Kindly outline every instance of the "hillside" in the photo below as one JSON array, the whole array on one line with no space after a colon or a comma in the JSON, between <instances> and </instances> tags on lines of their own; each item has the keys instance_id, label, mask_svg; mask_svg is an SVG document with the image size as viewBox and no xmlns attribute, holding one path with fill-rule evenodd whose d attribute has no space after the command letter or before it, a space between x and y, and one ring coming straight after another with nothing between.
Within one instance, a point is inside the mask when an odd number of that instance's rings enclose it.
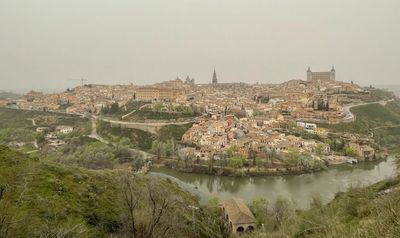
<instances>
[{"instance_id":1,"label":"hillside","mask_svg":"<svg viewBox=\"0 0 400 238\"><path fill-rule=\"evenodd\" d=\"M197 219L193 227L191 212L187 205L198 205L197 200L187 193L180 190L176 185L171 182L149 177L134 176L120 171L102 170L90 170L53 163L40 161L4 147L0 145L0 237L130 237L134 229L137 237L210 237L221 237L219 224L207 218L211 216L205 208L196 212Z\"/></svg>"},{"instance_id":2,"label":"hillside","mask_svg":"<svg viewBox=\"0 0 400 238\"><path fill-rule=\"evenodd\" d=\"M356 116L356 120L350 123L328 124L322 124L320 125L334 132L341 132L356 133L368 135L374 132L374 139L383 146L393 150L400 146L399 136L400 116L400 101L392 101L383 106L377 103L355 107L350 110Z\"/></svg>"},{"instance_id":3,"label":"hillside","mask_svg":"<svg viewBox=\"0 0 400 238\"><path fill-rule=\"evenodd\" d=\"M261 221L266 222L266 226L260 229L247 237L397 237L400 233L400 225L399 221L400 211L400 176L393 179L381 182L365 188L354 188L345 193L337 194L335 199L327 205L322 205L319 199L315 199L309 210L303 211L291 211L289 202L281 202L263 216L267 218ZM257 203L253 204L253 211L263 211Z\"/></svg>"},{"instance_id":4,"label":"hillside","mask_svg":"<svg viewBox=\"0 0 400 238\"><path fill-rule=\"evenodd\" d=\"M99 121L97 123L97 130L100 135L114 142L118 141L124 137L129 138L130 142L130 147L148 151L150 150L154 141L161 141L165 142L172 139L176 141L181 141L183 134L192 126L192 122L184 125L168 125L161 128L157 135L152 134L141 130L129 128L111 127L111 124L109 122Z\"/></svg>"}]
</instances>

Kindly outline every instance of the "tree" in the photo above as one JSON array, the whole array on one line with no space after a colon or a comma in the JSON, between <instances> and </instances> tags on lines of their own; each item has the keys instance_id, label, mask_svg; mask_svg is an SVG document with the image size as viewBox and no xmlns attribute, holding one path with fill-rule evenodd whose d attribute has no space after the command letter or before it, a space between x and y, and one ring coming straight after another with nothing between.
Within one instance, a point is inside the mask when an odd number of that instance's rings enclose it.
<instances>
[{"instance_id":1,"label":"tree","mask_svg":"<svg viewBox=\"0 0 400 238\"><path fill-rule=\"evenodd\" d=\"M252 165L255 166L256 164L256 159L255 161L256 157L256 151L255 151L251 148L249 148L248 153L248 159L252 161Z\"/></svg>"},{"instance_id":2,"label":"tree","mask_svg":"<svg viewBox=\"0 0 400 238\"><path fill-rule=\"evenodd\" d=\"M234 157L232 156L236 155L239 150L239 147L235 144L233 145L232 145L228 148L226 152L229 158Z\"/></svg>"},{"instance_id":3,"label":"tree","mask_svg":"<svg viewBox=\"0 0 400 238\"><path fill-rule=\"evenodd\" d=\"M220 202L218 197L214 197L210 198L207 202L207 206L214 215L214 216L218 216L220 212L219 202L220 204Z\"/></svg>"},{"instance_id":4,"label":"tree","mask_svg":"<svg viewBox=\"0 0 400 238\"><path fill-rule=\"evenodd\" d=\"M293 214L293 210L289 201L281 197L279 197L275 202L273 207L272 210L272 215L274 218L276 224L275 225L275 229L279 229L288 218Z\"/></svg>"},{"instance_id":5,"label":"tree","mask_svg":"<svg viewBox=\"0 0 400 238\"><path fill-rule=\"evenodd\" d=\"M290 149L289 150L287 163L291 166L297 166L299 164L300 160L299 161L300 157L300 154L298 149L292 148Z\"/></svg>"},{"instance_id":6,"label":"tree","mask_svg":"<svg viewBox=\"0 0 400 238\"><path fill-rule=\"evenodd\" d=\"M236 169L241 168L245 165L246 161L246 158L244 156L238 155L239 156L235 156L229 159L228 164L228 165L236 170Z\"/></svg>"},{"instance_id":7,"label":"tree","mask_svg":"<svg viewBox=\"0 0 400 238\"><path fill-rule=\"evenodd\" d=\"M293 120L289 120L287 124L289 129L296 127L296 122Z\"/></svg>"},{"instance_id":8,"label":"tree","mask_svg":"<svg viewBox=\"0 0 400 238\"><path fill-rule=\"evenodd\" d=\"M6 186L4 185L0 185L0 237L2 238L9 237L10 228L12 223L12 213L10 213L9 205L5 200Z\"/></svg>"},{"instance_id":9,"label":"tree","mask_svg":"<svg viewBox=\"0 0 400 238\"><path fill-rule=\"evenodd\" d=\"M266 146L263 150L265 154L265 156L268 161L268 162L272 164L277 154L276 155L276 150L273 148L267 147Z\"/></svg>"},{"instance_id":10,"label":"tree","mask_svg":"<svg viewBox=\"0 0 400 238\"><path fill-rule=\"evenodd\" d=\"M137 226L135 217L135 213L139 203L140 197L136 189L136 187L133 181L134 181L133 176L129 174L126 174L121 177L121 190L123 193L123 199L125 210L127 214L128 226L128 233L130 237L135 238L137 235Z\"/></svg>"},{"instance_id":11,"label":"tree","mask_svg":"<svg viewBox=\"0 0 400 238\"><path fill-rule=\"evenodd\" d=\"M110 109L108 110L108 114L115 114L119 109L119 105L116 101L115 103L112 103Z\"/></svg>"},{"instance_id":12,"label":"tree","mask_svg":"<svg viewBox=\"0 0 400 238\"><path fill-rule=\"evenodd\" d=\"M263 158L260 157L256 157L255 160L256 165L258 169L262 166L263 166L264 163Z\"/></svg>"},{"instance_id":13,"label":"tree","mask_svg":"<svg viewBox=\"0 0 400 238\"><path fill-rule=\"evenodd\" d=\"M266 199L264 198L259 198L252 201L251 209L257 221L258 225L259 226L261 226L263 224L265 224L268 217L268 203Z\"/></svg>"},{"instance_id":14,"label":"tree","mask_svg":"<svg viewBox=\"0 0 400 238\"><path fill-rule=\"evenodd\" d=\"M325 146L322 144L320 143L319 142L315 148L315 150L317 154L318 155L320 156L324 154L324 152Z\"/></svg>"},{"instance_id":15,"label":"tree","mask_svg":"<svg viewBox=\"0 0 400 238\"><path fill-rule=\"evenodd\" d=\"M354 156L356 155L353 149L352 148L347 146L348 147L344 147L343 150L344 154L347 156Z\"/></svg>"},{"instance_id":16,"label":"tree","mask_svg":"<svg viewBox=\"0 0 400 238\"><path fill-rule=\"evenodd\" d=\"M158 236L165 237L167 236L168 231L172 229L174 224L167 221L174 221L173 217L178 215L173 212L181 207L178 206L179 201L177 197L173 195L163 187L155 186L155 181L151 180L146 183L145 188L147 192L147 196L149 203L147 207L149 216L147 221L143 224L142 237L154 237L157 232ZM170 219L162 224L161 225L161 221L165 218Z\"/></svg>"}]
</instances>

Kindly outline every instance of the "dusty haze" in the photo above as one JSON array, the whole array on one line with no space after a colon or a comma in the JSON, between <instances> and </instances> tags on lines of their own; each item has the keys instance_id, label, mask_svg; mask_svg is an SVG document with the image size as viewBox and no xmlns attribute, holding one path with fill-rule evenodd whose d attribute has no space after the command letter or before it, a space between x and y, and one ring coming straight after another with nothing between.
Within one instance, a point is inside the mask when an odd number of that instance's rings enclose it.
<instances>
[{"instance_id":1,"label":"dusty haze","mask_svg":"<svg viewBox=\"0 0 400 238\"><path fill-rule=\"evenodd\" d=\"M290 0L160 0L156 1L114 0L0 0L0 89L5 90L38 88L42 89L71 87L81 82L67 80L83 77L88 78L90 83L119 84L147 84L189 75L195 78L197 83L211 82L212 70L216 68L220 82L270 82L274 83L296 78L305 78L306 67L310 66L315 71L328 70L335 64L338 80L347 81L353 80L361 85L378 84L399 84L398 73L400 58L400 1L396 0Z\"/></svg>"}]
</instances>

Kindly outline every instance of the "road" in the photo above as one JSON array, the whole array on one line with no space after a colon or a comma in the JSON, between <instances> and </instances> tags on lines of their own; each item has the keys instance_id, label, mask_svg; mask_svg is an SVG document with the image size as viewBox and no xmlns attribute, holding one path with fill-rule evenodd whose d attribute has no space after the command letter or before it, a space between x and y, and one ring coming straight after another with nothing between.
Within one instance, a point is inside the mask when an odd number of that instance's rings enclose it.
<instances>
[{"instance_id":1,"label":"road","mask_svg":"<svg viewBox=\"0 0 400 238\"><path fill-rule=\"evenodd\" d=\"M147 106L151 105L153 104L144 104L146 105L142 105L141 108L140 106L138 110L134 110L125 115L124 115L120 118L125 119L127 117L128 117L137 111L141 110L142 109Z\"/></svg>"},{"instance_id":2,"label":"road","mask_svg":"<svg viewBox=\"0 0 400 238\"><path fill-rule=\"evenodd\" d=\"M37 126L35 120L36 119L27 119L31 121L32 121L32 125L35 126Z\"/></svg>"},{"instance_id":3,"label":"road","mask_svg":"<svg viewBox=\"0 0 400 238\"><path fill-rule=\"evenodd\" d=\"M345 122L351 122L355 121L355 116L351 111L350 109L354 107L356 107L366 105L374 104L378 103L384 106L385 106L388 101L384 100L380 101L373 102L365 103L350 104L343 106L342 110L345 115L346 116L342 119L344 123Z\"/></svg>"},{"instance_id":4,"label":"road","mask_svg":"<svg viewBox=\"0 0 400 238\"><path fill-rule=\"evenodd\" d=\"M102 137L99 135L98 135L97 131L96 118L92 117L91 116L91 121L92 129L91 134L87 137L93 138L91 139L95 139L101 142L106 144L110 144L110 142L106 140Z\"/></svg>"},{"instance_id":5,"label":"road","mask_svg":"<svg viewBox=\"0 0 400 238\"><path fill-rule=\"evenodd\" d=\"M97 117L93 116L91 118L92 131L90 135L88 137L99 141L106 144L110 144L114 146L116 146L116 144L111 142L100 136L97 132L96 118ZM138 154L143 158L147 160L153 158L155 155L149 153L141 150L130 148L129 149L130 151L136 154Z\"/></svg>"}]
</instances>

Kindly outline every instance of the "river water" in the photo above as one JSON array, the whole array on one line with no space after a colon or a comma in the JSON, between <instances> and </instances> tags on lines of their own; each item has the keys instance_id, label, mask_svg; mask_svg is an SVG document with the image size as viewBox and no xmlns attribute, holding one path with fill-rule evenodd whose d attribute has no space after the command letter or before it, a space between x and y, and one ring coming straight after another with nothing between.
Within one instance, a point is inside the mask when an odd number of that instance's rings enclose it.
<instances>
[{"instance_id":1,"label":"river water","mask_svg":"<svg viewBox=\"0 0 400 238\"><path fill-rule=\"evenodd\" d=\"M325 203L331 201L337 192L343 192L352 187L366 186L397 175L397 168L393 157L386 160L378 162L367 162L354 165L339 165L331 167L327 170L311 174L280 176L255 177L251 178L245 177L228 177L212 175L184 173L164 168L152 169L151 176L156 176L170 179L176 182L184 189L199 197L202 204L206 203L210 197L218 197L221 201L231 198L241 198L251 202L256 198L264 198L273 203L279 196L291 200L296 208L308 209L313 197L318 197Z\"/></svg>"}]
</instances>

